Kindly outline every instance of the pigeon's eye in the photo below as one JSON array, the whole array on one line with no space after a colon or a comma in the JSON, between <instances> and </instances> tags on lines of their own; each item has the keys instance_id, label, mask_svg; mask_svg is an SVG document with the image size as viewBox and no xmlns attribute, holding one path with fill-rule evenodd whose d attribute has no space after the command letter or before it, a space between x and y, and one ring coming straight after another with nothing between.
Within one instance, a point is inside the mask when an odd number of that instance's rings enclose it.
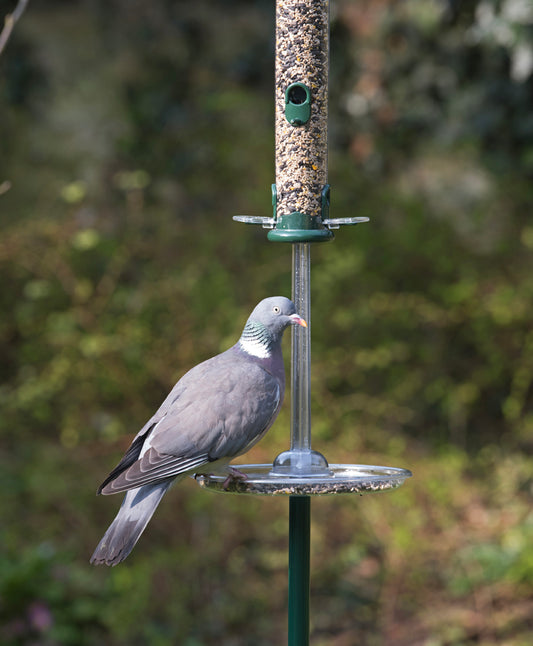
<instances>
[{"instance_id":1,"label":"pigeon's eye","mask_svg":"<svg viewBox=\"0 0 533 646\"><path fill-rule=\"evenodd\" d=\"M279 314L281 311L281 310L279 306L275 306L273 307L273 311L275 314Z\"/></svg>"}]
</instances>

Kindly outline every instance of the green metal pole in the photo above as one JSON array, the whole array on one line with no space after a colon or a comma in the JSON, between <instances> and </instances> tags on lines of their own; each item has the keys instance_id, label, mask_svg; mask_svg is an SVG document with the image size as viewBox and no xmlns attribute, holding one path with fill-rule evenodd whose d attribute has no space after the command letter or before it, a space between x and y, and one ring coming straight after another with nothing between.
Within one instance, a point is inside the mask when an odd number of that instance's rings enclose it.
<instances>
[{"instance_id":1,"label":"green metal pole","mask_svg":"<svg viewBox=\"0 0 533 646\"><path fill-rule=\"evenodd\" d=\"M288 616L288 646L309 646L309 610L310 588L310 496L290 496L289 534L289 593Z\"/></svg>"}]
</instances>

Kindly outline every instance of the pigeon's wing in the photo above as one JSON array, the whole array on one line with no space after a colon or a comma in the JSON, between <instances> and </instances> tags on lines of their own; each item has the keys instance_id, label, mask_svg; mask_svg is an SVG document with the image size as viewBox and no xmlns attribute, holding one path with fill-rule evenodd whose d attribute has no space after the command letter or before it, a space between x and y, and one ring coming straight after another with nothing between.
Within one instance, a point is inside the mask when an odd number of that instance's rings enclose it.
<instances>
[{"instance_id":1,"label":"pigeon's wing","mask_svg":"<svg viewBox=\"0 0 533 646\"><path fill-rule=\"evenodd\" d=\"M122 492L148 484L153 484L191 471L208 463L209 459L207 455L199 455L188 459L178 456L161 454L156 450L151 448L144 453L143 457L128 468L120 473L113 479L108 479L102 485L100 492L105 495Z\"/></svg>"},{"instance_id":2,"label":"pigeon's wing","mask_svg":"<svg viewBox=\"0 0 533 646\"><path fill-rule=\"evenodd\" d=\"M146 432L137 459L102 486L102 493L115 493L197 470L214 461L225 458L229 459L243 453L260 439L272 424L280 408L283 397L283 384L258 364L244 359L239 355L228 351L196 366L180 380L154 417L160 417Z\"/></svg>"},{"instance_id":3,"label":"pigeon's wing","mask_svg":"<svg viewBox=\"0 0 533 646\"><path fill-rule=\"evenodd\" d=\"M97 494L108 494L115 493L129 489L125 482L122 483L123 488L117 488L119 484L109 487L107 486L114 481L137 461L142 453L146 440L157 425L165 416L172 402L178 398L182 389L181 380L179 380L154 414L145 424L137 434L126 452L118 464L109 474L97 490Z\"/></svg>"}]
</instances>

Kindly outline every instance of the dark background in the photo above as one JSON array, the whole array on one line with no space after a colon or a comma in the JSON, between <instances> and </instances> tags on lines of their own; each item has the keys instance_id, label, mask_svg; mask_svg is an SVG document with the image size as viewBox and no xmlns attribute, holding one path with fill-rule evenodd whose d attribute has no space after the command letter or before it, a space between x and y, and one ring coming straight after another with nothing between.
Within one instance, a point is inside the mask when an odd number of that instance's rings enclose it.
<instances>
[{"instance_id":1,"label":"dark background","mask_svg":"<svg viewBox=\"0 0 533 646\"><path fill-rule=\"evenodd\" d=\"M290 246L268 243L263 229L233 223L232 214L269 215L273 168L274 1L31 0L0 59L0 484L0 642L10 646L105 645L267 646L286 642L288 501L211 495L189 480L167 495L131 557L116 569L92 568L87 560L120 503L119 497L95 498L95 490L177 378L191 366L234 343L252 307L265 296L290 293ZM314 646L528 645L533 627L533 388L533 183L533 8L525 1L336 0L332 5L330 101L331 217L368 216L371 223L339 231L334 242L313 247L313 443L332 462L383 464L411 468L416 476L395 493L314 500L312 536L312 642ZM286 404L273 430L244 460L267 463L288 446L289 411ZM0 15L13 11L16 2L1 1Z\"/></svg>"}]
</instances>

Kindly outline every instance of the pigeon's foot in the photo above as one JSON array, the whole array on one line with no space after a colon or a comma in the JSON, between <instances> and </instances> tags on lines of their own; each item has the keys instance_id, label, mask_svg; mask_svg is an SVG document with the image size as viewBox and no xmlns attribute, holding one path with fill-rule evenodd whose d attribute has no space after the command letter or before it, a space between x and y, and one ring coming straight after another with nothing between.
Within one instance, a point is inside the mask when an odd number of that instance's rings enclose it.
<instances>
[{"instance_id":1,"label":"pigeon's foot","mask_svg":"<svg viewBox=\"0 0 533 646\"><path fill-rule=\"evenodd\" d=\"M229 473L227 477L224 481L222 486L224 490L227 490L230 484L236 480L246 480L249 478L246 474L234 467L228 467Z\"/></svg>"}]
</instances>

